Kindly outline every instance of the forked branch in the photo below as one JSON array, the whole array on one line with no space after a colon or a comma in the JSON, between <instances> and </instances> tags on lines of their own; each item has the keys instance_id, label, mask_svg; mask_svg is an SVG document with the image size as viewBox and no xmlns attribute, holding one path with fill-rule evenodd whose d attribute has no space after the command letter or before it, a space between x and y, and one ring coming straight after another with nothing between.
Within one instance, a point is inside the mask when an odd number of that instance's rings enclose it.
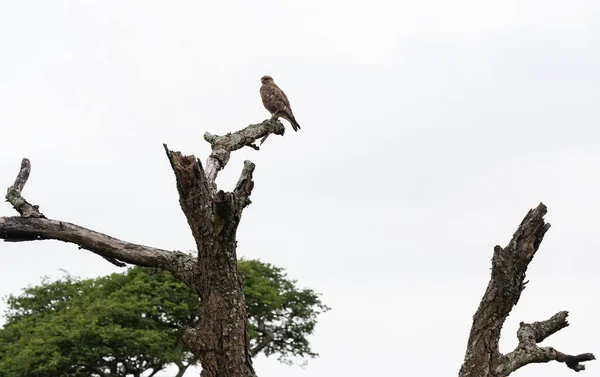
<instances>
[{"instance_id":1,"label":"forked branch","mask_svg":"<svg viewBox=\"0 0 600 377\"><path fill-rule=\"evenodd\" d=\"M563 311L556 314L546 321L536 322L530 324L521 322L517 334L519 340L519 344L514 351L506 355L496 369L498 376L506 376L523 366L533 363L545 363L551 361L557 361L563 363L569 368L577 372L585 370L585 366L580 362L595 360L595 356L591 353L587 353L578 355L570 355L564 354L551 347L539 347L537 344L543 341L544 339L569 325L567 321L568 312Z\"/></svg>"},{"instance_id":2,"label":"forked branch","mask_svg":"<svg viewBox=\"0 0 600 377\"><path fill-rule=\"evenodd\" d=\"M494 249L491 278L483 298L477 311L474 316L464 362L459 373L459 377L498 377L507 376L517 369L530 363L548 362L554 360L566 363L569 368L579 371L585 369L578 362L594 359L592 354L572 356L563 354L549 347L541 348L536 345L550 335L568 325L566 321L567 312L561 312L546 321L529 324L522 323L518 334L520 343L516 350L507 355L502 355L499 350L499 342L501 329L513 306L517 304L526 284L525 278L527 269L550 226L543 218L547 211L546 206L541 202L535 209L530 210L521 223L508 245L504 248L497 245Z\"/></svg>"},{"instance_id":3,"label":"forked branch","mask_svg":"<svg viewBox=\"0 0 600 377\"><path fill-rule=\"evenodd\" d=\"M203 303L203 314L200 322L181 329L181 339L199 359L203 368L202 376L211 377L255 377L247 341L247 317L242 283L237 266L236 233L243 209L250 204L250 196L254 187L253 174L255 166L252 162L246 160L239 179L232 193L217 189L215 182L218 172L225 167L229 160L231 152L247 146L257 149L256 140L272 134L284 135L284 125L274 118L247 127L242 130L222 136L206 133L203 138L211 144L212 149L205 171L197 158L164 148L176 178L180 204L190 227L197 246L197 258L178 252L173 252L125 242L101 233L92 231L77 225L45 218L37 209L22 198L21 193L30 171L29 161L25 159L16 182L8 191L7 198L23 217L0 217L0 238L9 241L26 241L52 239L73 243L104 257L112 263L123 267L123 262L168 270L176 277L198 293ZM263 339L265 346L273 338L267 333Z\"/></svg>"}]
</instances>

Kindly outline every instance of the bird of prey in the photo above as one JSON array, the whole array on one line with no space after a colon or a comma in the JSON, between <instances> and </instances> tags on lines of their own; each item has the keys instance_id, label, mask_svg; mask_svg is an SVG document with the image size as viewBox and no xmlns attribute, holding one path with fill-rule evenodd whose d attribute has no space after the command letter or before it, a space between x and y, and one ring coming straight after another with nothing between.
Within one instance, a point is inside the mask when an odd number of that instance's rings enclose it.
<instances>
[{"instance_id":1,"label":"bird of prey","mask_svg":"<svg viewBox=\"0 0 600 377\"><path fill-rule=\"evenodd\" d=\"M263 104L268 111L272 114L272 117L276 119L282 117L290 122L295 132L301 128L294 116L288 99L286 95L275 83L271 76L266 75L261 78L262 85L260 89L260 92Z\"/></svg>"}]
</instances>

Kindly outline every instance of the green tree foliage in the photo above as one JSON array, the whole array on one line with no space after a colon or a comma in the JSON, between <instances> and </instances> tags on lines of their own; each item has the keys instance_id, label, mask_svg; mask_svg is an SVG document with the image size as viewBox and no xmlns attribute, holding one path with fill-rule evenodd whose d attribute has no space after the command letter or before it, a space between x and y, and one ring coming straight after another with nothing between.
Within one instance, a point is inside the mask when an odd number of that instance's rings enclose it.
<instances>
[{"instance_id":1,"label":"green tree foliage","mask_svg":"<svg viewBox=\"0 0 600 377\"><path fill-rule=\"evenodd\" d=\"M6 324L0 331L0 377L83 376L115 377L120 376L139 376L144 372L153 375L174 362L179 368L180 377L190 365L195 365L197 360L178 339L179 328L196 323L202 314L202 308L198 298L186 285L172 277L170 273L133 266L125 272L94 279L80 279L68 275L57 281L44 280L40 285L26 288L20 296L9 296L6 300L9 307L5 314ZM287 279L283 269L255 260L240 260L239 267L244 276L244 290L250 326L248 333L253 354L276 355L283 363L291 363L296 359L304 360L317 355L311 349L307 337L313 332L318 315L328 310L314 290L297 288L296 281Z\"/></svg>"}]
</instances>

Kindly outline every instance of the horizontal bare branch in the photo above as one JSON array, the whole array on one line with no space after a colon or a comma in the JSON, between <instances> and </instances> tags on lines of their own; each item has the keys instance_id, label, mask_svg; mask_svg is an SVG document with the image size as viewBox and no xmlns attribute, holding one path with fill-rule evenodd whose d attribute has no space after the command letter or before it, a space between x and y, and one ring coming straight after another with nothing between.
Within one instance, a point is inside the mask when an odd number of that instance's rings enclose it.
<instances>
[{"instance_id":1,"label":"horizontal bare branch","mask_svg":"<svg viewBox=\"0 0 600 377\"><path fill-rule=\"evenodd\" d=\"M82 248L95 253L109 260L120 261L141 266L158 268L170 271L177 277L186 283L190 281L195 264L193 257L182 252L165 250L126 242L102 233L91 230L71 223L44 218L6 217L0 217L0 238L10 242L32 241L39 240L56 240L75 244Z\"/></svg>"},{"instance_id":2,"label":"horizontal bare branch","mask_svg":"<svg viewBox=\"0 0 600 377\"><path fill-rule=\"evenodd\" d=\"M207 160L206 169L206 176L211 185L215 182L218 172L224 168L228 162L230 157L230 152L240 149L247 146L259 151L259 147L254 143L261 137L264 141L268 135L273 134L284 136L285 128L277 119L269 119L257 124L252 124L241 130L221 136L208 133L204 133L204 139L211 144L212 150L211 154Z\"/></svg>"}]
</instances>

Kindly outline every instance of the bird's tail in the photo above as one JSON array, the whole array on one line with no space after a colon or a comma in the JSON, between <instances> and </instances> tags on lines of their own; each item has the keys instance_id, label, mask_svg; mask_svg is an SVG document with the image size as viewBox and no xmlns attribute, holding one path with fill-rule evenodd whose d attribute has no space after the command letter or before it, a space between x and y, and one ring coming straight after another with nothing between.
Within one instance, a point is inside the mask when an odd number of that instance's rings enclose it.
<instances>
[{"instance_id":1,"label":"bird's tail","mask_svg":"<svg viewBox=\"0 0 600 377\"><path fill-rule=\"evenodd\" d=\"M295 117L292 116L290 120L290 122L295 132L296 130L296 132L301 128L297 121L296 121Z\"/></svg>"}]
</instances>

